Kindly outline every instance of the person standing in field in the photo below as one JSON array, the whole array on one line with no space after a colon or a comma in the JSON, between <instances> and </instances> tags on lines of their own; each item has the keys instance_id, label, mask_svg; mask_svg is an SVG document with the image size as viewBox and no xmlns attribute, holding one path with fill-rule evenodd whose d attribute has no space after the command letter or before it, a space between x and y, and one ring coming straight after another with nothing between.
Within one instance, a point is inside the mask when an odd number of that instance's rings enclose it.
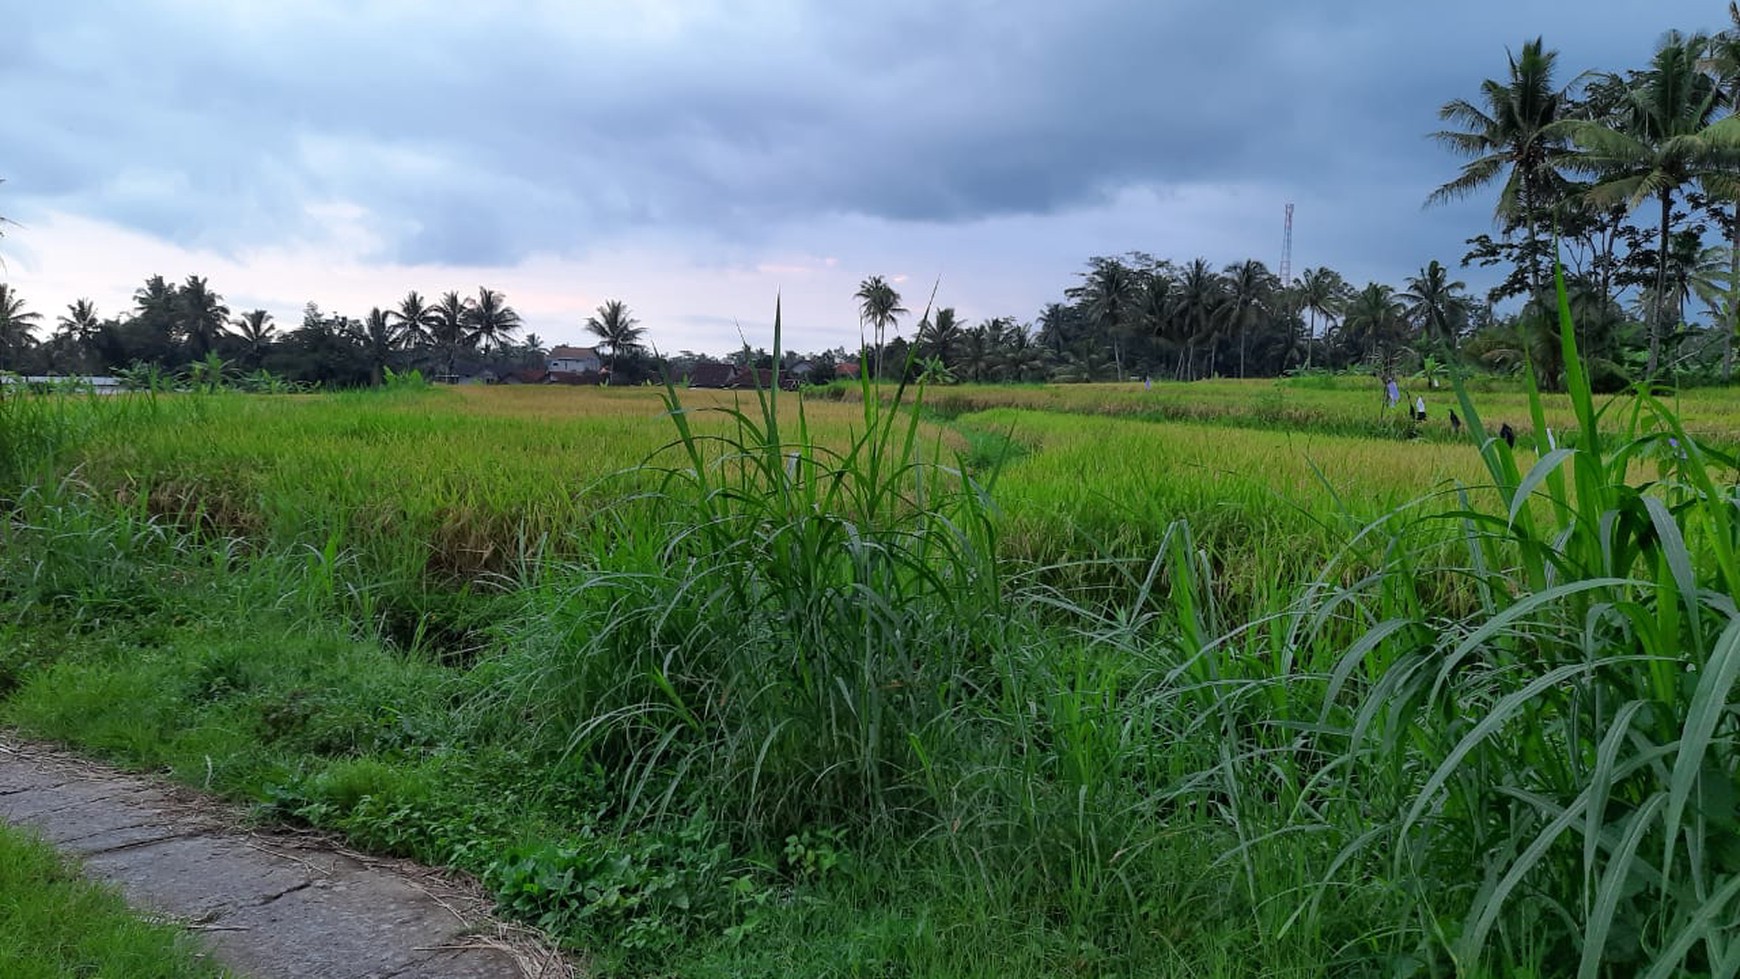
<instances>
[{"instance_id":1,"label":"person standing in field","mask_svg":"<svg viewBox=\"0 0 1740 979\"><path fill-rule=\"evenodd\" d=\"M1385 377L1386 388L1385 388L1387 401L1386 407L1395 407L1400 399L1400 392L1397 383L1393 377Z\"/></svg>"},{"instance_id":2,"label":"person standing in field","mask_svg":"<svg viewBox=\"0 0 1740 979\"><path fill-rule=\"evenodd\" d=\"M1417 396L1414 405L1414 417L1416 421L1426 421L1426 408L1423 396Z\"/></svg>"}]
</instances>

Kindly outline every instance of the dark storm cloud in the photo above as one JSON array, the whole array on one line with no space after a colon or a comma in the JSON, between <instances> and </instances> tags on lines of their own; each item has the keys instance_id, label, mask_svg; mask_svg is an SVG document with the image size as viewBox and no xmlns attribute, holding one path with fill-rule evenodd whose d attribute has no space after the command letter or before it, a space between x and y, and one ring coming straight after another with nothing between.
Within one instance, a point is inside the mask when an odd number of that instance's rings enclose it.
<instances>
[{"instance_id":1,"label":"dark storm cloud","mask_svg":"<svg viewBox=\"0 0 1740 979\"><path fill-rule=\"evenodd\" d=\"M1482 228L1483 201L1421 218L1419 203L1458 163L1426 140L1438 105L1503 72L1504 49L1542 32L1564 52L1561 73L1642 65L1659 30L1718 26L1712 4L1657 3L1646 16L1619 0L1582 3L1568 23L1565 4L1540 0L1431 7L1374 0L1272 3L958 2L526 5L497 12L413 4L77 4L0 0L10 40L0 74L9 105L0 165L13 199L85 213L179 241L233 250L321 228L308 202L343 199L367 208L384 232L383 256L419 262L497 263L538 250L587 250L643 227L742 239L819 214L855 214L917 222L963 222L995 215L1054 213L1107 201L1122 188L1251 183L1321 205L1314 234L1379 261L1430 238L1434 255Z\"/></svg>"}]
</instances>

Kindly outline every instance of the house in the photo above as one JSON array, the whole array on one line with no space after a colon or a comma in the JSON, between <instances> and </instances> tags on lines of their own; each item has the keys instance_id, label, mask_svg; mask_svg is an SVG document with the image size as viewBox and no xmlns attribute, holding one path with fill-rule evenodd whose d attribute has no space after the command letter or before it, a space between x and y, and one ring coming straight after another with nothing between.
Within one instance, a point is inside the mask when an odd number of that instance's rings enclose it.
<instances>
[{"instance_id":1,"label":"house","mask_svg":"<svg viewBox=\"0 0 1740 979\"><path fill-rule=\"evenodd\" d=\"M689 376L689 385L693 388L725 388L730 387L737 373L736 366L728 363L703 363L694 365Z\"/></svg>"},{"instance_id":2,"label":"house","mask_svg":"<svg viewBox=\"0 0 1740 979\"><path fill-rule=\"evenodd\" d=\"M771 388L774 382L774 371L770 368L738 368L726 387L737 389Z\"/></svg>"},{"instance_id":3,"label":"house","mask_svg":"<svg viewBox=\"0 0 1740 979\"><path fill-rule=\"evenodd\" d=\"M847 361L836 364L835 373L836 379L857 379L860 374L860 365L856 362Z\"/></svg>"},{"instance_id":4,"label":"house","mask_svg":"<svg viewBox=\"0 0 1740 979\"><path fill-rule=\"evenodd\" d=\"M551 349L546 356L546 368L552 373L569 373L573 374L596 373L603 369L602 359L595 348L560 345Z\"/></svg>"},{"instance_id":5,"label":"house","mask_svg":"<svg viewBox=\"0 0 1740 979\"><path fill-rule=\"evenodd\" d=\"M0 372L0 386L14 386L41 391L46 390L74 391L83 393L112 394L121 392L125 386L120 378L112 376L19 375Z\"/></svg>"},{"instance_id":6,"label":"house","mask_svg":"<svg viewBox=\"0 0 1740 979\"><path fill-rule=\"evenodd\" d=\"M720 363L696 364L689 374L689 385L693 388L734 389L740 390L758 388L767 389L774 384L774 371L770 368L750 368ZM781 374L780 385L787 390L796 390L797 379Z\"/></svg>"},{"instance_id":7,"label":"house","mask_svg":"<svg viewBox=\"0 0 1740 979\"><path fill-rule=\"evenodd\" d=\"M580 371L559 371L553 370L546 373L543 383L550 384L558 384L578 386L597 386L604 383L606 375L598 370Z\"/></svg>"}]
</instances>

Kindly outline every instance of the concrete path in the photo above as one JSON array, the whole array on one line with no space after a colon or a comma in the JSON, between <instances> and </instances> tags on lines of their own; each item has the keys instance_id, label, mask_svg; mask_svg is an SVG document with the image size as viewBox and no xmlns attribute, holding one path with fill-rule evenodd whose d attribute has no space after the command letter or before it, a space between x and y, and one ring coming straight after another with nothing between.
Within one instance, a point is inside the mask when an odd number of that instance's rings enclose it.
<instances>
[{"instance_id":1,"label":"concrete path","mask_svg":"<svg viewBox=\"0 0 1740 979\"><path fill-rule=\"evenodd\" d=\"M241 830L243 812L192 790L120 772L0 731L0 820L32 828L67 853L81 859L87 875L115 883L133 905L203 932L215 957L236 972L259 979L569 979L573 968L530 933L495 921L479 888L408 861L372 858L344 849L324 834Z\"/></svg>"}]
</instances>

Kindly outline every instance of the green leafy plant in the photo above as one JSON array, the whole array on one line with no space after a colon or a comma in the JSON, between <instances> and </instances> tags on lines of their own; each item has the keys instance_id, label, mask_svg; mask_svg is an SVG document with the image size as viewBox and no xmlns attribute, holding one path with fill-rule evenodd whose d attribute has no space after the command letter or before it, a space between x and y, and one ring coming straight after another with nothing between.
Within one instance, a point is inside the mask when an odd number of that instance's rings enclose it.
<instances>
[{"instance_id":1,"label":"green leafy plant","mask_svg":"<svg viewBox=\"0 0 1740 979\"><path fill-rule=\"evenodd\" d=\"M383 368L383 385L385 389L393 391L423 390L430 386L419 369L414 368L403 372L395 371L391 366Z\"/></svg>"},{"instance_id":2,"label":"green leafy plant","mask_svg":"<svg viewBox=\"0 0 1740 979\"><path fill-rule=\"evenodd\" d=\"M1554 440L1531 382L1534 436L1529 455L1490 434L1458 377L1458 403L1486 464L1491 487L1455 491L1462 505L1446 515L1373 530L1385 540L1379 572L1344 587L1333 572L1267 631L1242 631L1203 646L1200 657L1275 656L1276 672L1241 675L1214 703L1235 743L1219 770L1233 799L1247 860L1285 833L1341 841L1309 895L1281 920L1281 933L1319 915L1348 878L1394 881L1394 923L1367 939L1428 969L1436 961L1465 974L1526 969L1576 975L1731 973L1740 966L1740 858L1735 785L1740 725L1732 692L1740 672L1735 461L1688 436L1667 404L1640 388L1618 432L1606 433L1582 366L1561 279L1559 297L1565 378L1578 425ZM1458 582L1470 605L1461 617L1446 617L1424 596L1447 578ZM1251 728L1252 708L1281 703L1298 706ZM1460 542L1461 560L1443 561L1441 530ZM1660 457L1657 477L1639 479L1639 463ZM1280 676L1292 687L1284 702L1268 693Z\"/></svg>"}]
</instances>

